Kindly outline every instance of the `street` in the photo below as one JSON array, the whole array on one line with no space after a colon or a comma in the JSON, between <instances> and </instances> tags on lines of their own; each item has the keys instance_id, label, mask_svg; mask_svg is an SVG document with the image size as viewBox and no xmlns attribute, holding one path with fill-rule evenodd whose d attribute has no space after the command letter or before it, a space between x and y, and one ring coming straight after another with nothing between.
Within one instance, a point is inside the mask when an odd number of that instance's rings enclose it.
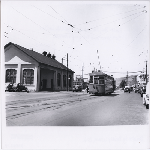
<instances>
[{"instance_id":1,"label":"street","mask_svg":"<svg viewBox=\"0 0 150 150\"><path fill-rule=\"evenodd\" d=\"M121 90L118 90L111 94L112 95L100 96L90 95L84 91L80 92L65 91L57 92L36 92L32 93L18 92L6 92L6 125L9 126L99 126L122 125L147 125L149 122L148 118L149 112L142 103L142 97L137 93L132 92L130 93L125 93Z\"/></svg>"}]
</instances>

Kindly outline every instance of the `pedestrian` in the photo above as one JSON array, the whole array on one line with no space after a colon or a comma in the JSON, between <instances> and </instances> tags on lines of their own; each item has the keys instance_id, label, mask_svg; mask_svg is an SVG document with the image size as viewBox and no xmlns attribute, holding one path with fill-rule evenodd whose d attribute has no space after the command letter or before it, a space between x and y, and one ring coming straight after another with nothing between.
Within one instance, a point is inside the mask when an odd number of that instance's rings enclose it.
<instances>
[{"instance_id":1,"label":"pedestrian","mask_svg":"<svg viewBox=\"0 0 150 150\"><path fill-rule=\"evenodd\" d=\"M130 88L128 88L128 92L130 93Z\"/></svg>"},{"instance_id":2,"label":"pedestrian","mask_svg":"<svg viewBox=\"0 0 150 150\"><path fill-rule=\"evenodd\" d=\"M89 92L89 88L87 84L87 94Z\"/></svg>"}]
</instances>

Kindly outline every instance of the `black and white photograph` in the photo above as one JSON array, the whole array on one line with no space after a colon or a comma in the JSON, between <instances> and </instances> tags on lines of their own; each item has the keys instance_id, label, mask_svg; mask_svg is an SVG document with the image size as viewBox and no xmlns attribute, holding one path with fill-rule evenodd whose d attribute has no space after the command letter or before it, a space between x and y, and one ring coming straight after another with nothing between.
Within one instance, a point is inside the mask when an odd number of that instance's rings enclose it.
<instances>
[{"instance_id":1,"label":"black and white photograph","mask_svg":"<svg viewBox=\"0 0 150 150\"><path fill-rule=\"evenodd\" d=\"M138 143L135 144L138 148L148 148L149 106L149 37L150 33L149 28L149 1L50 1L2 1L1 4L1 66L2 104L2 123L5 129L4 143L6 143L8 137L11 129L11 135L8 139L10 140L17 133L21 133L25 136L19 136L8 144L4 144L4 148L17 148L22 146L17 143L19 137L27 140L27 129L34 130L34 136L39 134L35 132L41 133L41 138L44 132L51 133L56 141L61 137L54 137L54 131L59 131L63 134L68 134L75 131L79 129L86 136L87 131L104 135L105 139L105 143L103 148L109 148L109 141L111 146L116 146L117 139L123 141L126 139L120 137L119 132L122 127L126 135L130 132L136 132L133 136ZM74 146L74 149L96 149L101 147L87 145L88 141L95 143L99 143L100 137L95 141L91 137L85 140L84 146ZM110 132L115 133L118 128L118 132L113 142L111 135L107 140L106 136ZM133 143L128 138L127 143L123 148L134 148ZM56 149L66 148L71 148L71 146L67 146L62 142ZM136 137L137 131L141 134L141 138ZM132 126L132 131L125 129ZM23 144L25 148L29 148L28 145ZM74 131L67 131L75 128ZM64 127L67 133L64 133ZM77 135L74 137L68 137L74 139ZM37 148L46 148L43 146ZM136 130L140 125L140 128Z\"/></svg>"}]
</instances>

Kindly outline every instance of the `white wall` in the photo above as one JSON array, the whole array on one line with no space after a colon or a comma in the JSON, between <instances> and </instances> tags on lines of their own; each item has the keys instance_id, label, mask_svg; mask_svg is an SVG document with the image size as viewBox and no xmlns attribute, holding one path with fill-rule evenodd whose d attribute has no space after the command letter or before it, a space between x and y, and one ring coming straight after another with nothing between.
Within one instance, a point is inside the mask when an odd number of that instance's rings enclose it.
<instances>
[{"instance_id":1,"label":"white wall","mask_svg":"<svg viewBox=\"0 0 150 150\"><path fill-rule=\"evenodd\" d=\"M14 46L12 45L8 47L5 52L5 70L8 69L12 69L10 68L15 69L16 67L17 72L16 83L22 83L23 75L23 70L26 69L33 69L34 71L34 84L32 85L27 85L27 86L29 90L33 90L36 91L37 87L36 89L37 83L37 72L39 64L32 58ZM6 71L5 72L6 74Z\"/></svg>"}]
</instances>

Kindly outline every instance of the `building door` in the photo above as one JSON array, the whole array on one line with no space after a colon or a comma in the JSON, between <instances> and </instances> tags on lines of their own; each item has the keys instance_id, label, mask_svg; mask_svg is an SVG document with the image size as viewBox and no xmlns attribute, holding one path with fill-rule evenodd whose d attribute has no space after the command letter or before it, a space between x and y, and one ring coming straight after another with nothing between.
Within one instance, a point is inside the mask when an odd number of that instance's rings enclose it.
<instances>
[{"instance_id":1,"label":"building door","mask_svg":"<svg viewBox=\"0 0 150 150\"><path fill-rule=\"evenodd\" d=\"M43 80L43 86L42 90L46 90L47 84L47 79L43 79L42 82Z\"/></svg>"},{"instance_id":2,"label":"building door","mask_svg":"<svg viewBox=\"0 0 150 150\"><path fill-rule=\"evenodd\" d=\"M53 87L53 79L51 79L51 90L53 91L54 90Z\"/></svg>"}]
</instances>

